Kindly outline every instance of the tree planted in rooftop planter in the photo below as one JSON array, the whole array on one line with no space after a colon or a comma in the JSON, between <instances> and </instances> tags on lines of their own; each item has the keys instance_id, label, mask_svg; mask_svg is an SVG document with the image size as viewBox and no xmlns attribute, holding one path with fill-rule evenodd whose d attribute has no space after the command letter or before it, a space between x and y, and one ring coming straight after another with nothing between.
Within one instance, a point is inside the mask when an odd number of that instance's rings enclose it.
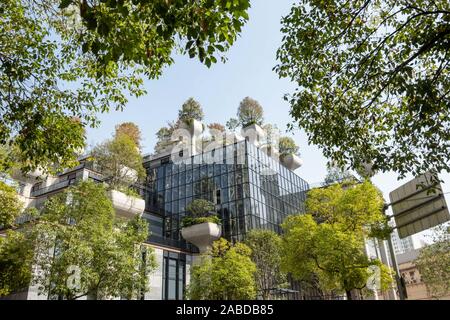
<instances>
[{"instance_id":1,"label":"tree planted in rooftop planter","mask_svg":"<svg viewBox=\"0 0 450 320\"><path fill-rule=\"evenodd\" d=\"M179 110L179 114L178 119L182 122L188 125L191 125L194 120L201 121L203 120L204 116L204 114L201 106L200 103L193 98L192 97L187 100L187 101L183 103L181 110Z\"/></svg>"},{"instance_id":2,"label":"tree planted in rooftop planter","mask_svg":"<svg viewBox=\"0 0 450 320\"><path fill-rule=\"evenodd\" d=\"M262 107L258 101L249 97L245 97L240 103L237 114L238 119L243 128L253 125L262 125L264 112Z\"/></svg>"},{"instance_id":3,"label":"tree planted in rooftop planter","mask_svg":"<svg viewBox=\"0 0 450 320\"><path fill-rule=\"evenodd\" d=\"M289 137L281 137L279 140L279 146L280 160L282 164L290 170L294 170L298 168L302 165L302 161L299 155L299 148L293 139Z\"/></svg>"}]
</instances>

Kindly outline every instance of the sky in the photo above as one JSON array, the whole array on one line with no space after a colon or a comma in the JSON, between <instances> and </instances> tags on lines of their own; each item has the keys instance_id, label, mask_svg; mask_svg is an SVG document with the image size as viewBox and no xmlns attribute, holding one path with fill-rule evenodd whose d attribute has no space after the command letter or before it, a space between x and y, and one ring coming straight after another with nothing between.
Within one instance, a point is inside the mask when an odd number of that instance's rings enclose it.
<instances>
[{"instance_id":1,"label":"sky","mask_svg":"<svg viewBox=\"0 0 450 320\"><path fill-rule=\"evenodd\" d=\"M118 111L100 115L101 125L95 129L88 129L88 144L92 145L110 137L116 124L130 121L135 123L140 127L143 137L144 153L151 153L156 142L155 133L168 122L176 119L181 106L189 97L193 97L202 104L205 115L205 123L219 122L224 124L230 118L235 116L239 103L244 97L249 96L259 101L265 111L265 121L277 125L280 130L285 131L287 124L292 122L289 112L289 104L282 99L285 93L293 92L296 86L286 79L280 79L272 69L277 64L276 51L281 42L280 21L282 16L288 15L293 1L280 0L278 1L252 1L252 7L249 12L250 18L236 42L226 55L228 62L215 64L209 69L195 59L191 59L187 56L174 55L175 63L167 68L159 79L145 81L146 95L137 99L131 98L127 106L122 112ZM292 136L299 146L304 165L295 172L309 183L319 183L326 175L326 160L318 147L308 144L306 135L301 129L287 134ZM398 182L396 173L390 172L374 176L373 181L383 193L387 202L389 193L413 177L410 176ZM443 186L444 192L450 192L450 174L440 176L446 182ZM426 234L422 233L414 237L417 247ZM446 194L447 202L450 201L450 194Z\"/></svg>"}]
</instances>

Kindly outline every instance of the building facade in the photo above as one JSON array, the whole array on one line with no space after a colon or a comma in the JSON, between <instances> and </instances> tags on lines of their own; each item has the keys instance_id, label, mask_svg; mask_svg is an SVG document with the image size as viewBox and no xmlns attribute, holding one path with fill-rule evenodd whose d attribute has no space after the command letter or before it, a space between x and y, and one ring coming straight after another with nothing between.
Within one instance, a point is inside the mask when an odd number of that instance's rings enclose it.
<instances>
[{"instance_id":1,"label":"building facade","mask_svg":"<svg viewBox=\"0 0 450 320\"><path fill-rule=\"evenodd\" d=\"M235 135L233 139L203 150L193 149L190 143L187 148L182 147L175 153L173 148L181 143L175 143L169 148L157 154L144 157L144 166L147 172L147 179L143 185L135 186L144 200L132 203L120 192L111 192L111 198L117 215L129 216L140 215L149 222L150 234L147 244L154 248L158 267L156 271L150 275L150 290L145 295L145 299L181 300L185 298L185 291L190 279L190 270L198 250L195 246L185 241L181 235L181 221L187 213L186 208L194 199L205 199L214 203L216 211L221 219L222 237L233 242L244 240L246 233L253 229L266 229L281 233L280 225L288 215L303 213L308 183L293 172L301 164L297 156L281 160L276 151L263 148L259 134L253 135ZM82 160L79 166L53 177L37 180L38 172L14 178L20 182L20 194L26 205L40 208L48 197L61 191L80 180L90 179L99 182L103 182L103 176L90 161ZM12 296L19 299L48 299L48 296L37 294L37 288L30 287L25 291ZM195 135L190 141L196 141ZM21 217L23 223L27 218Z\"/></svg>"}]
</instances>

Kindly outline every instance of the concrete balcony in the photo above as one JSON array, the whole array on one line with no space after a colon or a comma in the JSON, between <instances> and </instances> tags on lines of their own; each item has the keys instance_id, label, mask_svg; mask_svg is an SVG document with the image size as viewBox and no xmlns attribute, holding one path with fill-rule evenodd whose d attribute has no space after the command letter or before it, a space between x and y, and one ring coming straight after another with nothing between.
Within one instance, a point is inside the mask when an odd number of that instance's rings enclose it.
<instances>
[{"instance_id":1,"label":"concrete balcony","mask_svg":"<svg viewBox=\"0 0 450 320\"><path fill-rule=\"evenodd\" d=\"M301 167L303 163L303 160L298 156L294 154L290 154L292 155L281 155L280 157L280 161L283 166L292 171L293 171Z\"/></svg>"},{"instance_id":2,"label":"concrete balcony","mask_svg":"<svg viewBox=\"0 0 450 320\"><path fill-rule=\"evenodd\" d=\"M145 200L131 196L129 196L122 192L115 190L111 190L107 192L111 200L117 216L127 218L132 218L136 216L142 216L145 209Z\"/></svg>"},{"instance_id":3,"label":"concrete balcony","mask_svg":"<svg viewBox=\"0 0 450 320\"><path fill-rule=\"evenodd\" d=\"M219 225L214 223L208 222L198 224L183 228L181 231L182 236L186 241L191 243L195 245L199 250L201 254L205 253L211 249L213 242L219 239L221 234L221 229Z\"/></svg>"}]
</instances>

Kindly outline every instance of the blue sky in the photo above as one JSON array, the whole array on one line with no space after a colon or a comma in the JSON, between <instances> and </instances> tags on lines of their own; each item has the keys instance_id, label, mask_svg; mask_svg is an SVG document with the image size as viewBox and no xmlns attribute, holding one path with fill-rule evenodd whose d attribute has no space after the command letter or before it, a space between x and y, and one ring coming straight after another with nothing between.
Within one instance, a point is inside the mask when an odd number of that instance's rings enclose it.
<instances>
[{"instance_id":1,"label":"blue sky","mask_svg":"<svg viewBox=\"0 0 450 320\"><path fill-rule=\"evenodd\" d=\"M148 92L146 96L131 100L123 112L114 112L100 115L101 125L98 129L88 129L88 143L93 144L110 137L116 124L127 121L132 121L139 125L143 134L144 153L152 152L155 141L155 132L169 121L176 119L179 108L187 98L193 97L200 102L204 110L206 123L217 122L224 123L231 117L235 116L239 102L245 97L249 96L259 101L265 110L265 120L278 126L280 130L285 130L287 124L292 122L289 113L289 106L283 99L284 94L293 91L294 87L287 79L280 80L272 70L276 63L276 51L281 42L280 21L281 17L288 14L293 1L281 0L283 1L253 1L249 14L250 20L235 44L226 55L228 60L225 64L218 63L209 69L194 59L190 59L186 56L174 55L175 63L166 69L161 79L144 82ZM316 146L308 145L306 135L300 130L290 133L299 145L304 164L297 172L303 178L311 184L322 181L326 173L326 160ZM398 181L395 173L378 174L373 181L383 192L387 201L389 192L401 185L406 181ZM441 177L446 181L450 181L450 176L447 174ZM444 187L444 192L450 191L448 182Z\"/></svg>"}]
</instances>

